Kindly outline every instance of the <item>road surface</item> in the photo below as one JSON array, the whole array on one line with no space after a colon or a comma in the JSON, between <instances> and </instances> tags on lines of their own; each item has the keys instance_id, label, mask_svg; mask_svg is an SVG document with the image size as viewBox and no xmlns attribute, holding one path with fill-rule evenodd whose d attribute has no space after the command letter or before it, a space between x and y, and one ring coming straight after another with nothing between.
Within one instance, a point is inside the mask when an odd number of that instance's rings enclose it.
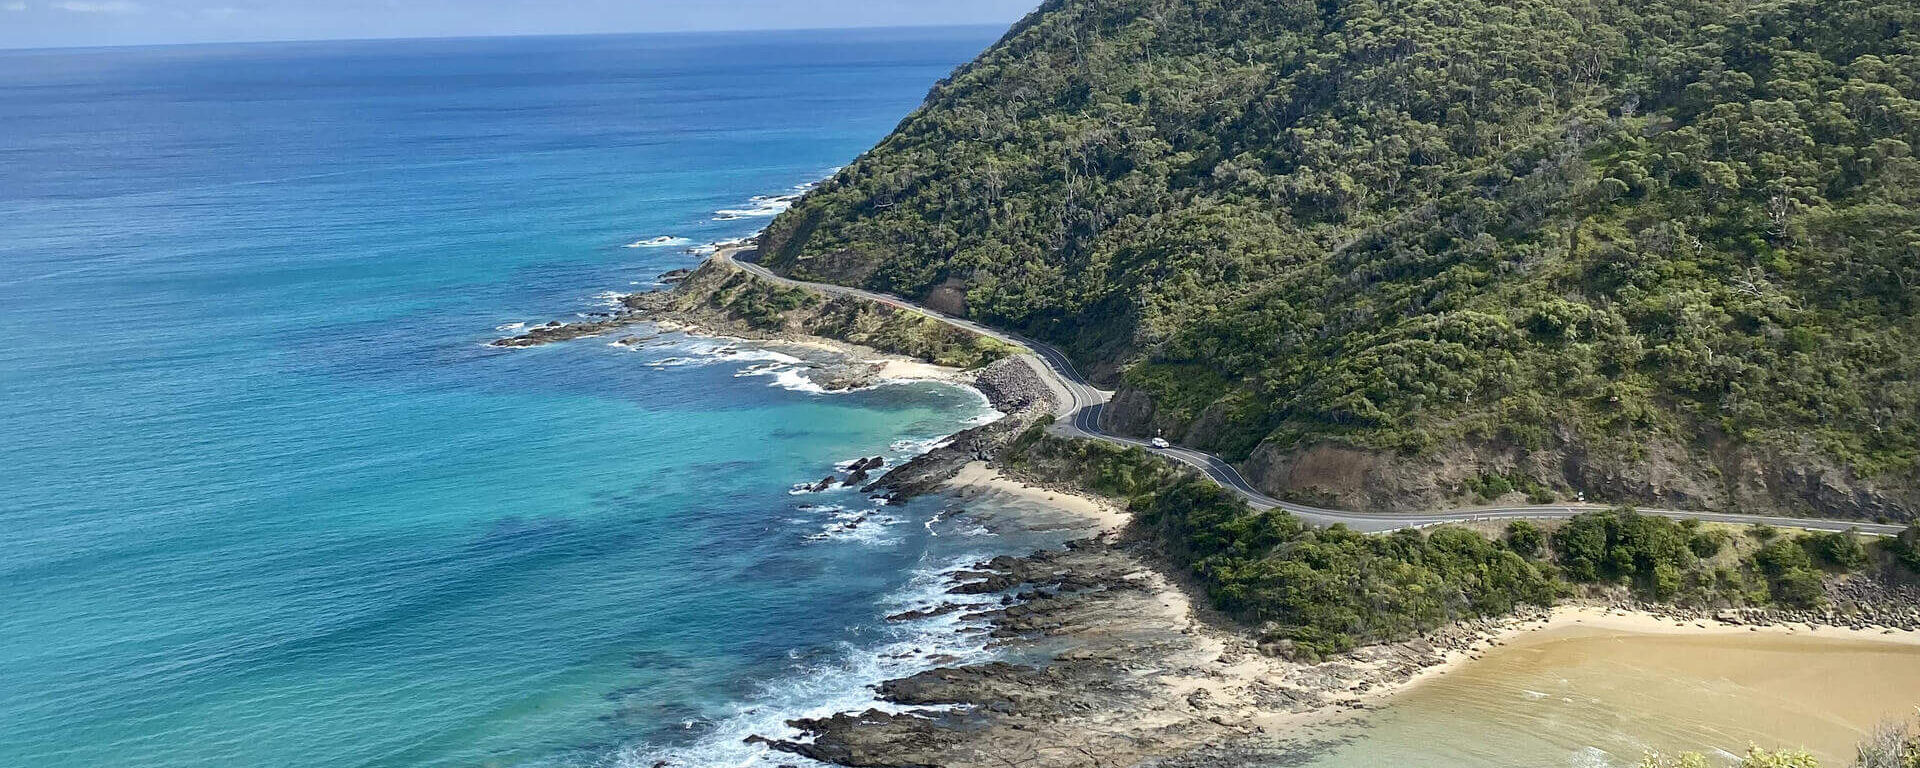
<instances>
[{"instance_id":1,"label":"road surface","mask_svg":"<svg viewBox=\"0 0 1920 768\"><path fill-rule=\"evenodd\" d=\"M897 296L833 284L802 281L784 277L741 257L752 256L752 247L738 246L719 250L713 257L775 283L810 290L829 295L857 297L913 312L1026 349L1028 362L1055 393L1056 413L1055 432L1067 436L1089 438L1138 447L1191 466L1239 495L1255 509L1281 508L1311 523L1321 525L1344 524L1356 530L1375 532L1461 522L1520 519L1561 519L1609 507L1590 504L1564 504L1486 507L1399 514L1354 512L1305 505L1272 498L1247 481L1234 466L1217 456L1184 447L1154 448L1145 440L1105 433L1099 427L1099 415L1112 393L1098 389L1085 380L1064 353L1049 344L926 308ZM1639 508L1642 513L1675 518L1737 524L1762 523L1778 527L1840 532L1851 528L1876 535L1895 535L1904 530L1902 526L1843 520L1774 517L1686 510Z\"/></svg>"}]
</instances>

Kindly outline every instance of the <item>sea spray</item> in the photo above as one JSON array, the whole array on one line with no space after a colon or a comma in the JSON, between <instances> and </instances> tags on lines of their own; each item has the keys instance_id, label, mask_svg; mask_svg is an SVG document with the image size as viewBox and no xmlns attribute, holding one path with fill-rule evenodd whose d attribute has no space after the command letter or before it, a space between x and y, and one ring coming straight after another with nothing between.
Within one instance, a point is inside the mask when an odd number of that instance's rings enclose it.
<instances>
[{"instance_id":1,"label":"sea spray","mask_svg":"<svg viewBox=\"0 0 1920 768\"><path fill-rule=\"evenodd\" d=\"M872 688L878 683L945 666L984 662L996 658L986 633L963 630L986 626L986 621L972 615L998 606L997 595L948 595L953 575L994 553L981 550L914 568L906 585L878 599L873 613L881 620L876 641L867 644L841 643L823 662L793 664L788 676L767 682L718 717L709 729L686 745L638 744L621 751L615 764L619 768L650 768L660 762L692 768L758 768L782 765L821 765L813 761L746 741L751 736L791 740L800 736L786 721L870 709L899 713L906 708L877 699ZM881 617L919 610L938 614L900 621L886 621ZM959 611L930 611L945 604L963 606Z\"/></svg>"}]
</instances>

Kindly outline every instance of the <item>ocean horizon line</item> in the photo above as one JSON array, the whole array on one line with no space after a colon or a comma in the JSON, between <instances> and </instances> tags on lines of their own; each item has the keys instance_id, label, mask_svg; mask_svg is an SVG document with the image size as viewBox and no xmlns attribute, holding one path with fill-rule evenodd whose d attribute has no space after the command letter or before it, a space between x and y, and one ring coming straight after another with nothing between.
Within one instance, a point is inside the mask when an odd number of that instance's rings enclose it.
<instances>
[{"instance_id":1,"label":"ocean horizon line","mask_svg":"<svg viewBox=\"0 0 1920 768\"><path fill-rule=\"evenodd\" d=\"M116 51L271 46L282 46L369 43L506 41L511 40L550 40L582 38L621 39L664 37L755 35L779 36L785 34L799 35L838 32L898 33L915 31L1008 29L1014 22L992 23L913 25L861 25L838 27L779 27L693 28L639 31L542 33L538 34L408 35L364 37L282 38L271 39L219 40L98 45L12 46L0 44L0 55L44 53L77 53L93 51Z\"/></svg>"}]
</instances>

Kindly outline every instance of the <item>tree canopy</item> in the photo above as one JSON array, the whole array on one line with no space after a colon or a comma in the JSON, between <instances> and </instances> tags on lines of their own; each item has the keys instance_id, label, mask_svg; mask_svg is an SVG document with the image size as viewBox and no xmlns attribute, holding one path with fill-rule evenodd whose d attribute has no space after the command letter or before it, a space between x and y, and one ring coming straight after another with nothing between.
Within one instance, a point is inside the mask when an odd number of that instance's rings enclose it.
<instances>
[{"instance_id":1,"label":"tree canopy","mask_svg":"<svg viewBox=\"0 0 1920 768\"><path fill-rule=\"evenodd\" d=\"M1896 0L1049 0L991 49L941 83L895 133L776 220L762 239L768 264L789 274L921 296L963 296L965 314L1053 341L1145 394L1175 422L1210 424L1185 440L1242 459L1263 442L1289 449L1327 440L1416 455L1450 439L1480 439L1531 447L1572 439L1593 450L1629 453L1648 435L1793 447L1895 485L1920 476L1920 132L1920 4Z\"/></svg>"}]
</instances>

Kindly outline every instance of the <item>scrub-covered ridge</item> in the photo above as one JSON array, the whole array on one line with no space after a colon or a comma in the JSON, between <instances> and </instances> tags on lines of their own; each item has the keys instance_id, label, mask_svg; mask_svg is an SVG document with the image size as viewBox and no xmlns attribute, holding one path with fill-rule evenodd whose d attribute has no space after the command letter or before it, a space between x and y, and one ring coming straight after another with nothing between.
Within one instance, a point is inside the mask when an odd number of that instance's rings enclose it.
<instances>
[{"instance_id":1,"label":"scrub-covered ridge","mask_svg":"<svg viewBox=\"0 0 1920 768\"><path fill-rule=\"evenodd\" d=\"M1063 345L1120 392L1104 416L1110 428L1164 436L1235 459L1270 492L1355 507L1413 509L1480 499L1563 498L1904 519L1920 510L1920 205L1920 8L1907 1L1558 0L1307 3L1234 0L1051 0L941 85L891 136L779 217L761 240L767 265L790 275L886 290Z\"/></svg>"}]
</instances>

